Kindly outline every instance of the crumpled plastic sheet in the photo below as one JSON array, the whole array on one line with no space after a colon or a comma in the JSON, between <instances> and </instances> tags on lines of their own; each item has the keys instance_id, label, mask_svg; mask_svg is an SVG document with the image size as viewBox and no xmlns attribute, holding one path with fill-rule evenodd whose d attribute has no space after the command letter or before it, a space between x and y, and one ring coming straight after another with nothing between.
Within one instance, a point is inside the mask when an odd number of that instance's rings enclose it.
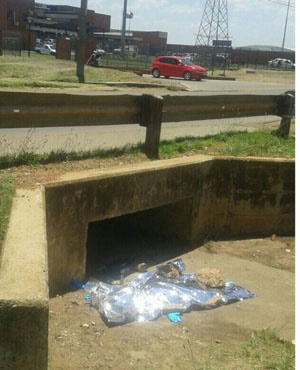
<instances>
[{"instance_id":1,"label":"crumpled plastic sheet","mask_svg":"<svg viewBox=\"0 0 300 370\"><path fill-rule=\"evenodd\" d=\"M162 277L156 272L141 273L126 285L114 285L99 281L98 283L87 283L84 288L90 294L90 304L96 308L106 323L121 324L133 321L148 321L157 319L159 316L173 312L183 313L192 309L197 310L209 309L254 297L253 293L240 287L230 280L226 280L225 286L221 288L200 289L196 284L197 280L197 274L191 273L181 273L179 279L170 279ZM181 258L173 262L182 271L186 268Z\"/></svg>"}]
</instances>

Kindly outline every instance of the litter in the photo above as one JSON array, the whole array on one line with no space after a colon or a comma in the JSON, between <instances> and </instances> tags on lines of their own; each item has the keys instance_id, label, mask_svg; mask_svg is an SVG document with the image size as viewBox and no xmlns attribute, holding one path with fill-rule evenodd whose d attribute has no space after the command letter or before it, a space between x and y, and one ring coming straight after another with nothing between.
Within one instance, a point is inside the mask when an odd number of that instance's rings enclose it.
<instances>
[{"instance_id":1,"label":"litter","mask_svg":"<svg viewBox=\"0 0 300 370\"><path fill-rule=\"evenodd\" d=\"M99 281L95 282L89 282L83 286L90 298L89 303L97 309L104 321L108 324L122 324L133 321L148 321L157 319L160 316L165 314L173 322L177 322L181 320L181 314L193 310L203 310L210 309L254 297L255 296L251 291L246 290L229 280L224 280L223 286L212 287L198 280L201 274L193 273L182 273L185 269L185 265L181 258L164 265L158 266L155 272L151 272L147 271L139 274L127 284L111 284Z\"/></svg>"},{"instance_id":2,"label":"litter","mask_svg":"<svg viewBox=\"0 0 300 370\"><path fill-rule=\"evenodd\" d=\"M167 315L168 319L172 322L179 322L181 321L181 317L179 312L173 312L171 313L170 313Z\"/></svg>"}]
</instances>

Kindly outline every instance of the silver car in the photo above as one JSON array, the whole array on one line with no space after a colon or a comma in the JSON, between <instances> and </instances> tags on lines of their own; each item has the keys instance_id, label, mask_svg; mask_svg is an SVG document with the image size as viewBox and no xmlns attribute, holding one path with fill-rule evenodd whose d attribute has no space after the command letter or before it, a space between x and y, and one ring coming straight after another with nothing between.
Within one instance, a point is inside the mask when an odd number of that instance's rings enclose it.
<instances>
[{"instance_id":1,"label":"silver car","mask_svg":"<svg viewBox=\"0 0 300 370\"><path fill-rule=\"evenodd\" d=\"M295 69L295 65L291 60L287 59L280 58L276 58L268 62L268 66L272 68L290 69Z\"/></svg>"},{"instance_id":2,"label":"silver car","mask_svg":"<svg viewBox=\"0 0 300 370\"><path fill-rule=\"evenodd\" d=\"M56 54L56 50L53 46L48 44L43 44L45 45L37 46L35 47L34 51L40 54L49 55L54 55Z\"/></svg>"}]
</instances>

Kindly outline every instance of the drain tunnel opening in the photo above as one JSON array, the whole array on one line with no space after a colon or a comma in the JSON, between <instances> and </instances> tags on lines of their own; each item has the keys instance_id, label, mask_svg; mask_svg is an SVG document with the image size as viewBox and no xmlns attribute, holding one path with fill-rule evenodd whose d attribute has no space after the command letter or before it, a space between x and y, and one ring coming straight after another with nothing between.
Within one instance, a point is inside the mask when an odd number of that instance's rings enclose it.
<instances>
[{"instance_id":1,"label":"drain tunnel opening","mask_svg":"<svg viewBox=\"0 0 300 370\"><path fill-rule=\"evenodd\" d=\"M133 267L141 263L145 263L150 267L178 257L192 248L192 244L188 242L188 224L186 214L189 209L188 205L189 201L183 201L169 205L151 209L94 222L88 223L86 274L88 278L94 278L98 280L117 280L120 276L120 269L125 266Z\"/></svg>"}]
</instances>

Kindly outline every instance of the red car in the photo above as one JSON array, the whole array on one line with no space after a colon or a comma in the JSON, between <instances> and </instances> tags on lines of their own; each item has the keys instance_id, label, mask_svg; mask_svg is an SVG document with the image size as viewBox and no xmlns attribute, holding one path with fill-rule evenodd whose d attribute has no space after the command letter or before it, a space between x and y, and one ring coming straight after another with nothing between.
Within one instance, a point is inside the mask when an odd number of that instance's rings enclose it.
<instances>
[{"instance_id":1,"label":"red car","mask_svg":"<svg viewBox=\"0 0 300 370\"><path fill-rule=\"evenodd\" d=\"M153 61L151 69L152 76L155 78L159 78L160 76L169 77L180 77L186 80L190 80L194 79L197 80L201 80L202 77L206 77L207 75L205 68L194 64L188 59L183 58L175 56L159 56Z\"/></svg>"}]
</instances>

